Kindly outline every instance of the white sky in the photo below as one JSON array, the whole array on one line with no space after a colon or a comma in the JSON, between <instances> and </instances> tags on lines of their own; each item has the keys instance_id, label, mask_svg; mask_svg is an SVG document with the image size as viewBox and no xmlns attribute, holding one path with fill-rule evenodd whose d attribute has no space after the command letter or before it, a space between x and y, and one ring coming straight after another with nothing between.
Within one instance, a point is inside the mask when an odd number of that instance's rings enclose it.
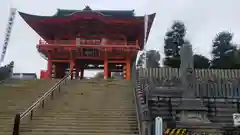
<instances>
[{"instance_id":1,"label":"white sky","mask_svg":"<svg viewBox=\"0 0 240 135\"><path fill-rule=\"evenodd\" d=\"M218 31L227 30L234 33L234 42L240 43L240 18L239 16L240 10L239 6L240 2L239 0L80 0L37 0L0 0L0 10L1 14L0 29L0 44L3 44L5 30L9 14L9 9L10 5L16 8L20 11L32 14L43 15L53 15L56 11L57 8L68 9L83 9L85 5L89 5L93 9L135 9L137 15L143 15L146 13L151 13L155 12L157 13L146 48L149 49L156 49L160 51L163 58L163 48L164 36L167 30L171 25L173 20L182 20L186 24L188 32L187 37L193 45L194 51L202 54L210 58L211 42ZM23 21L19 15L17 15L13 29L9 45L5 59L5 64L12 60L15 62L15 72L35 72L39 75L40 69L46 69L47 62L41 58L36 49L36 45L40 37ZM84 73L88 76L92 76L94 72L92 71Z\"/></svg>"}]
</instances>

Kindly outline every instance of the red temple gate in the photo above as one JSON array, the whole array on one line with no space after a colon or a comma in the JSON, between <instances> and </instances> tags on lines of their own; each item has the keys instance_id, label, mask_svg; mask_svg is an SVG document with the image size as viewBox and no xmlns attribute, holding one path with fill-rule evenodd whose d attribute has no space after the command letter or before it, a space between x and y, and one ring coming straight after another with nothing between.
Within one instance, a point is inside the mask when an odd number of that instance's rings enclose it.
<instances>
[{"instance_id":1,"label":"red temple gate","mask_svg":"<svg viewBox=\"0 0 240 135\"><path fill-rule=\"evenodd\" d=\"M47 78L61 78L65 75L66 69L76 72L74 77L79 77L79 72L81 73L80 78L83 78L84 70L87 69L104 69L104 78L109 78L112 72L125 72L125 79L129 80L131 77L131 66L133 65L132 60L135 59L139 50L143 49L144 45L144 16L135 16L133 10L128 11L104 10L91 10L88 6L81 10L58 10L54 16L40 16L32 15L20 12L21 17L25 20L28 25L34 29L42 38L37 45L37 48L41 55L46 58L48 62L47 71L41 74L47 74ZM149 16L147 36L149 32L155 16L155 14L151 14Z\"/></svg>"}]
</instances>

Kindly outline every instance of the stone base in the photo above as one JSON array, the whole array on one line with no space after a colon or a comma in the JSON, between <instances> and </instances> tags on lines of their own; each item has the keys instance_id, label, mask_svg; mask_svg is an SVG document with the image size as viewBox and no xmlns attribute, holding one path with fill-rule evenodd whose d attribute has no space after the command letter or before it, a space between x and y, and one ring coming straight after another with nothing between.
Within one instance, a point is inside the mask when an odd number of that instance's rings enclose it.
<instances>
[{"instance_id":1,"label":"stone base","mask_svg":"<svg viewBox=\"0 0 240 135\"><path fill-rule=\"evenodd\" d=\"M208 119L206 114L205 112L191 111L181 111L179 115L180 117L180 122L189 123L211 123Z\"/></svg>"},{"instance_id":2,"label":"stone base","mask_svg":"<svg viewBox=\"0 0 240 135\"><path fill-rule=\"evenodd\" d=\"M200 99L192 98L188 98L190 99L183 98L181 104L177 107L178 113L179 111L180 122L187 122L204 123L210 123L210 122L207 117L207 108L205 107Z\"/></svg>"}]
</instances>

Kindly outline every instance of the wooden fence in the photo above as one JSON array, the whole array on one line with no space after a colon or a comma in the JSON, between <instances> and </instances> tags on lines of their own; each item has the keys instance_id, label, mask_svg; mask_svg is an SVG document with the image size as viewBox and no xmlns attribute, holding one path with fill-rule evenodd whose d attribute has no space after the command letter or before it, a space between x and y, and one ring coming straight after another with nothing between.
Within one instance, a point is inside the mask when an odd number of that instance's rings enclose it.
<instances>
[{"instance_id":1,"label":"wooden fence","mask_svg":"<svg viewBox=\"0 0 240 135\"><path fill-rule=\"evenodd\" d=\"M195 76L199 78L211 79L215 78L220 79L229 79L240 78L240 70L224 69L195 69L194 72ZM139 77L153 77L160 78L171 79L175 77L179 77L179 69L177 68L144 68L140 68L138 72L139 72Z\"/></svg>"}]
</instances>

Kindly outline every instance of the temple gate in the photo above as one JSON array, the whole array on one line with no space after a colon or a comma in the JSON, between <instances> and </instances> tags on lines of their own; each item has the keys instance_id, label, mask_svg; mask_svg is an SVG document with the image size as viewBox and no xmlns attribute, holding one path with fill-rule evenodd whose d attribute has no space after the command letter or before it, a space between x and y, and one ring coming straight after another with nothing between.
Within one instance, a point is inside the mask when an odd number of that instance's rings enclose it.
<instances>
[{"instance_id":1,"label":"temple gate","mask_svg":"<svg viewBox=\"0 0 240 135\"><path fill-rule=\"evenodd\" d=\"M131 66L133 65L132 61L137 55L138 51L143 49L144 45L144 16L134 16L134 10L126 10L122 11L114 10L92 10L88 5L82 10L67 10L59 9L55 15L51 16L40 16L32 15L20 12L21 16L29 26L33 28L42 38L37 45L37 49L43 58L44 57L48 62L47 70L45 78L62 78L65 74L66 70L75 71L74 77L78 77L83 78L85 68L86 69L104 69L104 78L108 78L111 77L111 72L125 72L125 79L129 80L131 75ZM155 16L155 14L149 15L147 36L149 32Z\"/></svg>"}]
</instances>

